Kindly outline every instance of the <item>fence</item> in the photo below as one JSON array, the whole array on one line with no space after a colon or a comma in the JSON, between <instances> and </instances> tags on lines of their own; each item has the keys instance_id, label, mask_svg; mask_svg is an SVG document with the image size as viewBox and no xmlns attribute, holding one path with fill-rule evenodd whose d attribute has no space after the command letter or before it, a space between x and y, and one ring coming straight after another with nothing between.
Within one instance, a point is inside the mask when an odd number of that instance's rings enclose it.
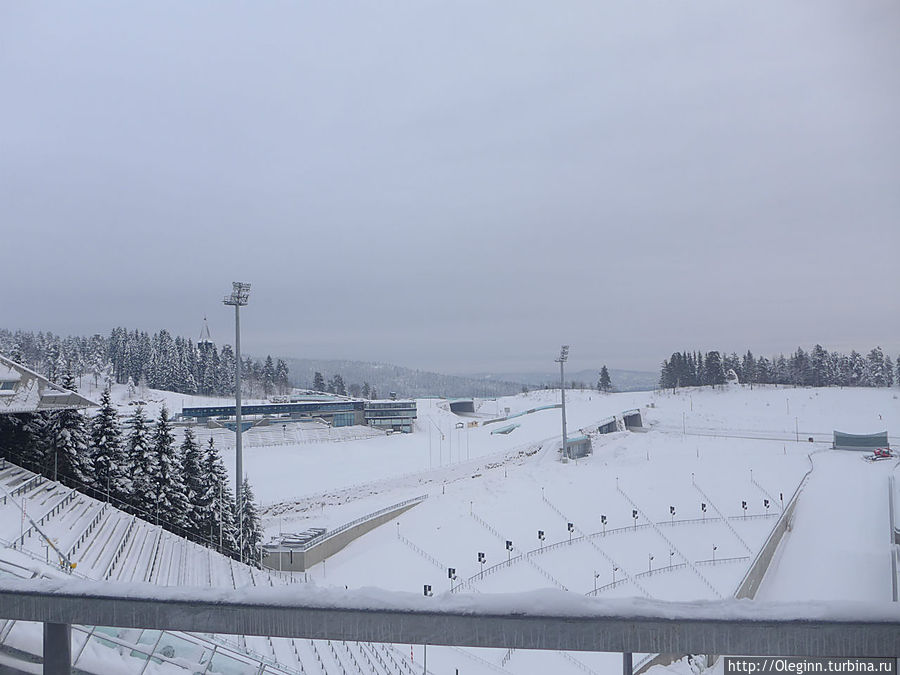
<instances>
[{"instance_id":1,"label":"fence","mask_svg":"<svg viewBox=\"0 0 900 675\"><path fill-rule=\"evenodd\" d=\"M71 624L279 637L499 648L619 652L630 670L632 653L737 654L749 656L860 657L895 658L900 652L900 616L894 603L831 604L822 602L786 603L725 600L697 604L642 600L598 601L560 591L467 597L461 606L457 596L415 597L408 593L384 591L362 593L317 589L285 595L282 589L254 588L211 596L206 589L160 587L151 589L71 579L61 582L0 578L0 618L45 623L45 672L49 675L71 672L60 656L70 659L69 628Z\"/></svg>"}]
</instances>

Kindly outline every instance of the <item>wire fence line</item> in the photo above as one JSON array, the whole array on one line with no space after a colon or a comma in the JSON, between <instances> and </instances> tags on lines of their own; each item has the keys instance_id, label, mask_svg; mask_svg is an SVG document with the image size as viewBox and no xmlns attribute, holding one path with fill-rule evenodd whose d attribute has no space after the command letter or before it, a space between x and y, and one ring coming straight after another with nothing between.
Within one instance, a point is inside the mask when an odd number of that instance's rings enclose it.
<instances>
[{"instance_id":1,"label":"wire fence line","mask_svg":"<svg viewBox=\"0 0 900 675\"><path fill-rule=\"evenodd\" d=\"M583 538L613 566L613 568L622 571L623 575L647 598L651 598L651 595L630 573L589 537L584 536L584 532L572 521L570 521L563 512L544 495L542 490L542 500L555 512L566 521L573 523L573 528L579 532Z\"/></svg>"},{"instance_id":2,"label":"wire fence line","mask_svg":"<svg viewBox=\"0 0 900 675\"><path fill-rule=\"evenodd\" d=\"M662 531L653 521L648 518L646 514L634 501L619 485L617 480L617 489L626 499L644 518L648 520L653 528L657 533L667 544L672 552L678 555L695 574L713 593L717 598L722 599L722 595L712 584L699 570L678 548Z\"/></svg>"},{"instance_id":3,"label":"wire fence line","mask_svg":"<svg viewBox=\"0 0 900 675\"><path fill-rule=\"evenodd\" d=\"M720 510L696 481L692 474L692 485L704 498L710 506L718 515L732 533L746 550L752 555L753 551L732 525L727 516Z\"/></svg>"}]
</instances>

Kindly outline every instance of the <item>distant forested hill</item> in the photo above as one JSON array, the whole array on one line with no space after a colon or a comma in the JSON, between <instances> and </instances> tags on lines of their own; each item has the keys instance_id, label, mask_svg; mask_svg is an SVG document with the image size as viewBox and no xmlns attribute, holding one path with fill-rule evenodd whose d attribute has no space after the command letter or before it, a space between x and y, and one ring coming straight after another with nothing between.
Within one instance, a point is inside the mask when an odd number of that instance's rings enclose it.
<instances>
[{"instance_id":1,"label":"distant forested hill","mask_svg":"<svg viewBox=\"0 0 900 675\"><path fill-rule=\"evenodd\" d=\"M290 373L291 383L296 387L311 388L316 372L321 373L326 384L339 374L350 395L355 395L355 385L361 393L364 384L374 387L378 397L386 397L392 391L401 397L425 397L432 396L455 397L489 397L519 393L522 389L523 384L503 379L484 379L447 375L386 364L356 361L285 358Z\"/></svg>"},{"instance_id":2,"label":"distant forested hill","mask_svg":"<svg viewBox=\"0 0 900 675\"><path fill-rule=\"evenodd\" d=\"M657 373L641 371L609 369L613 391L648 391L656 388L659 377ZM486 379L490 380L502 378L516 382L523 382L531 388L539 388L548 383L552 387L558 387L559 375L557 371L538 372L505 373L501 375L488 373L478 373L467 376L479 380ZM583 370L571 372L567 369L565 373L566 384L570 387L573 382L579 385L583 384L589 388L597 388L600 367L595 370Z\"/></svg>"},{"instance_id":3,"label":"distant forested hill","mask_svg":"<svg viewBox=\"0 0 900 675\"><path fill-rule=\"evenodd\" d=\"M394 365L357 361L284 358L289 368L291 382L295 387L312 388L316 371L322 374L324 382L329 383L339 374L350 395L359 396L365 384L374 387L379 397L385 397L392 391L403 397L443 396L448 397L490 397L520 393L524 386L530 389L558 386L558 376L552 372L500 374L484 373L457 376L412 369ZM656 373L622 370L610 370L613 388L617 391L653 390L659 377ZM589 388L596 388L599 375L599 370L584 370L566 374L566 386L583 384Z\"/></svg>"}]
</instances>

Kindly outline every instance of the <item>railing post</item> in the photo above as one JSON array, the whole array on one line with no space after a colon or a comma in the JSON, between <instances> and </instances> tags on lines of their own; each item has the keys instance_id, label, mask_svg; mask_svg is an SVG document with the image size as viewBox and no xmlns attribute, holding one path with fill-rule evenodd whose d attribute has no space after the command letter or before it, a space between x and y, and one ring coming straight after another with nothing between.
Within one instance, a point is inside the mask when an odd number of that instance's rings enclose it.
<instances>
[{"instance_id":1,"label":"railing post","mask_svg":"<svg viewBox=\"0 0 900 675\"><path fill-rule=\"evenodd\" d=\"M43 662L45 675L71 675L71 624L43 623Z\"/></svg>"},{"instance_id":2,"label":"railing post","mask_svg":"<svg viewBox=\"0 0 900 675\"><path fill-rule=\"evenodd\" d=\"M623 655L623 675L632 675L633 671L633 655L629 652L625 652Z\"/></svg>"}]
</instances>

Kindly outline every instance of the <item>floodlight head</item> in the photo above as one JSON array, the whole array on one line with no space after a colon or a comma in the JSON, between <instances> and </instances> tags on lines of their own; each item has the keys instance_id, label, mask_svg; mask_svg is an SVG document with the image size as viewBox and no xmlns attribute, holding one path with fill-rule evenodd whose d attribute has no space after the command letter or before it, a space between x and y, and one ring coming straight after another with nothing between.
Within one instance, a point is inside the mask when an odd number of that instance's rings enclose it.
<instances>
[{"instance_id":1,"label":"floodlight head","mask_svg":"<svg viewBox=\"0 0 900 675\"><path fill-rule=\"evenodd\" d=\"M560 351L560 355L556 361L561 363L567 361L568 352L569 350L569 345L563 345Z\"/></svg>"},{"instance_id":2,"label":"floodlight head","mask_svg":"<svg viewBox=\"0 0 900 675\"><path fill-rule=\"evenodd\" d=\"M233 287L232 294L224 298L223 303L227 305L240 306L244 306L248 304L251 283L239 282L233 282Z\"/></svg>"}]
</instances>

